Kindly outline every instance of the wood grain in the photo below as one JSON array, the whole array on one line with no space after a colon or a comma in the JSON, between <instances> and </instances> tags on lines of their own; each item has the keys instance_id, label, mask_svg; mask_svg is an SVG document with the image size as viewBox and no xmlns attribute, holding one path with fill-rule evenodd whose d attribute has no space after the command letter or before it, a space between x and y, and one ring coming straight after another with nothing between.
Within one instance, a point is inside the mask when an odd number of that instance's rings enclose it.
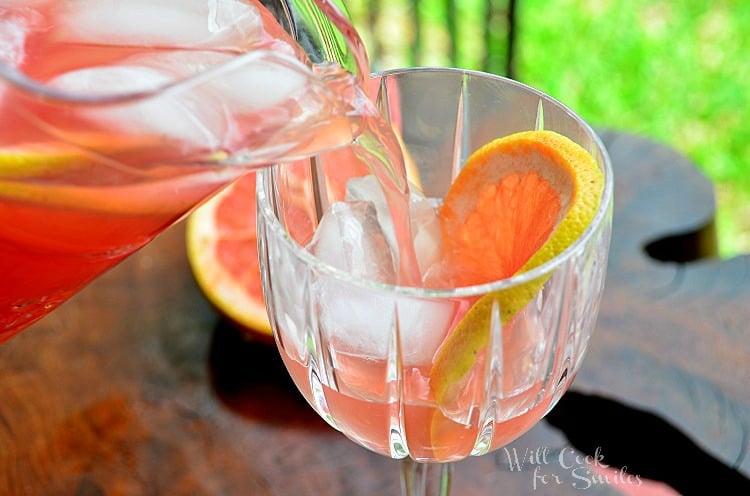
<instances>
[{"instance_id":1,"label":"wood grain","mask_svg":"<svg viewBox=\"0 0 750 496\"><path fill-rule=\"evenodd\" d=\"M211 309L195 285L185 257L182 225L178 225L97 281L59 309L0 348L0 495L259 495L366 495L399 494L398 463L365 451L332 430L312 412L292 386L271 346L244 340ZM666 422L722 466L736 467L741 481L750 474L748 451L750 416L750 304L750 266L747 255L729 260L697 258L713 253L714 202L711 185L684 158L666 148L634 136L602 132L614 160L616 177L614 240L599 325L586 361L567 404L506 450L457 464L454 479L454 494L581 494L575 478L555 460L514 470L508 456L546 448L551 455L572 448L581 429L590 441L600 433L625 432L629 441L599 446L607 457L650 458L657 449L667 461L681 457L631 425L618 424L618 417L606 417L582 399L595 395L644 412ZM621 494L623 486L609 482L587 489L586 494ZM534 478L535 472L559 477L561 482ZM662 260L647 256L649 246Z\"/></svg>"}]
</instances>

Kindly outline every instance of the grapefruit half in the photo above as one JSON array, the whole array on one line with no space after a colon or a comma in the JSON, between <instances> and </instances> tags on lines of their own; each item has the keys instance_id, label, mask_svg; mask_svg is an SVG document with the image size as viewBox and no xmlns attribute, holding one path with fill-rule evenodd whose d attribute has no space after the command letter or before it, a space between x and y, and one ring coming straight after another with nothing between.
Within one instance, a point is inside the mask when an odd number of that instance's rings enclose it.
<instances>
[{"instance_id":1,"label":"grapefruit half","mask_svg":"<svg viewBox=\"0 0 750 496\"><path fill-rule=\"evenodd\" d=\"M196 280L202 291L218 311L240 327L262 338L270 338L272 333L263 298L257 247L255 191L256 174L252 172L240 178L204 204L189 216L186 225L186 244L189 263Z\"/></svg>"}]
</instances>

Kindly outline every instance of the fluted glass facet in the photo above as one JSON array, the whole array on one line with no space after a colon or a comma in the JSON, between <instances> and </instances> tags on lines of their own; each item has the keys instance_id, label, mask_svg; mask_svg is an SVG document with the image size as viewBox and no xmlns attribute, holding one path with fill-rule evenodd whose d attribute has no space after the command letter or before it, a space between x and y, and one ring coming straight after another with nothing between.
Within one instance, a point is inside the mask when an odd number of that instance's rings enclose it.
<instances>
[{"instance_id":1,"label":"fluted glass facet","mask_svg":"<svg viewBox=\"0 0 750 496\"><path fill-rule=\"evenodd\" d=\"M318 223L321 198L326 206L343 199L334 186L331 169L322 169L335 158L328 156L259 173L258 190L258 226L268 307L281 355L295 383L314 409L334 427L359 444L391 458L410 458L418 462L449 462L495 450L520 436L538 422L568 388L581 365L596 319L604 280L611 225L612 178L608 156L594 132L568 108L527 86L496 76L453 69L407 69L374 76L371 87L379 109L387 116L406 144L426 196L442 199L468 156L480 146L500 136L532 129L550 129L570 138L592 154L606 177L602 203L590 228L560 256L526 274L479 286L439 289L405 287L365 280L331 267L305 250ZM534 298L510 320L502 320L503 298L495 298L490 306L487 344L479 351L466 374L449 385L438 402L431 386L430 369L441 345L456 326L455 319L482 297L536 280L544 281Z\"/></svg>"}]
</instances>

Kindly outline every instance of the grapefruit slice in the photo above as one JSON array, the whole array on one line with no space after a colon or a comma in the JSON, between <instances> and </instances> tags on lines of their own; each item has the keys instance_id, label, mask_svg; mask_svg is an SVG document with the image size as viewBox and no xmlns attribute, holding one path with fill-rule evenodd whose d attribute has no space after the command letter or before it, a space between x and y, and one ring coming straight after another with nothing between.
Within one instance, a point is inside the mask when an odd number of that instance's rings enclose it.
<instances>
[{"instance_id":1,"label":"grapefruit slice","mask_svg":"<svg viewBox=\"0 0 750 496\"><path fill-rule=\"evenodd\" d=\"M210 302L225 316L239 326L269 339L272 333L263 298L257 245L255 192L256 173L249 173L233 183L212 198L189 216L186 225L186 243L188 259L197 283Z\"/></svg>"},{"instance_id":2,"label":"grapefruit slice","mask_svg":"<svg viewBox=\"0 0 750 496\"><path fill-rule=\"evenodd\" d=\"M605 177L593 157L581 147L566 137L550 131L527 131L500 138L482 147L471 155L447 194L440 216L449 280L457 287L491 282L530 270L556 257L581 236L593 219L601 199ZM488 294L479 299L462 318L437 351L430 374L431 387L438 403L443 401L450 386L460 380L473 366L477 355L488 342L492 306L499 304L502 322L506 323L532 300L548 278L541 277L522 284Z\"/></svg>"}]
</instances>

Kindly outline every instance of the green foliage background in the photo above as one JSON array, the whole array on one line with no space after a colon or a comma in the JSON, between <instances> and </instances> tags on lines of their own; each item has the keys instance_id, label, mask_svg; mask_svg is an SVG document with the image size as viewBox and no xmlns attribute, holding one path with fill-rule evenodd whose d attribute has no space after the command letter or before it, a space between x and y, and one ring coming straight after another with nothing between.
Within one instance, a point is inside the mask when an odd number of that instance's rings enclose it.
<instances>
[{"instance_id":1,"label":"green foliage background","mask_svg":"<svg viewBox=\"0 0 750 496\"><path fill-rule=\"evenodd\" d=\"M750 2L742 0L519 0L518 78L551 94L571 106L593 125L637 132L668 144L690 157L717 185L720 247L722 254L750 253L750 63Z\"/></svg>"},{"instance_id":2,"label":"green foliage background","mask_svg":"<svg viewBox=\"0 0 750 496\"><path fill-rule=\"evenodd\" d=\"M547 93L569 105L592 125L641 134L669 145L688 156L717 185L719 246L723 256L750 252L750 40L750 2L743 0L517 0L515 78ZM456 0L453 30L448 29L446 0L420 0L418 12L410 0L348 0L355 24L362 32L368 49L377 41L380 57L373 65L382 68L404 65L452 65L479 69L481 51L490 43L488 56L498 59L505 48L504 26L484 21L485 0ZM415 57L412 41L415 23L420 23L420 44L426 54ZM455 60L446 57L452 37L458 38ZM501 34L487 38L482 28L491 23L491 34ZM508 5L506 0L486 0L495 4Z\"/></svg>"}]
</instances>

